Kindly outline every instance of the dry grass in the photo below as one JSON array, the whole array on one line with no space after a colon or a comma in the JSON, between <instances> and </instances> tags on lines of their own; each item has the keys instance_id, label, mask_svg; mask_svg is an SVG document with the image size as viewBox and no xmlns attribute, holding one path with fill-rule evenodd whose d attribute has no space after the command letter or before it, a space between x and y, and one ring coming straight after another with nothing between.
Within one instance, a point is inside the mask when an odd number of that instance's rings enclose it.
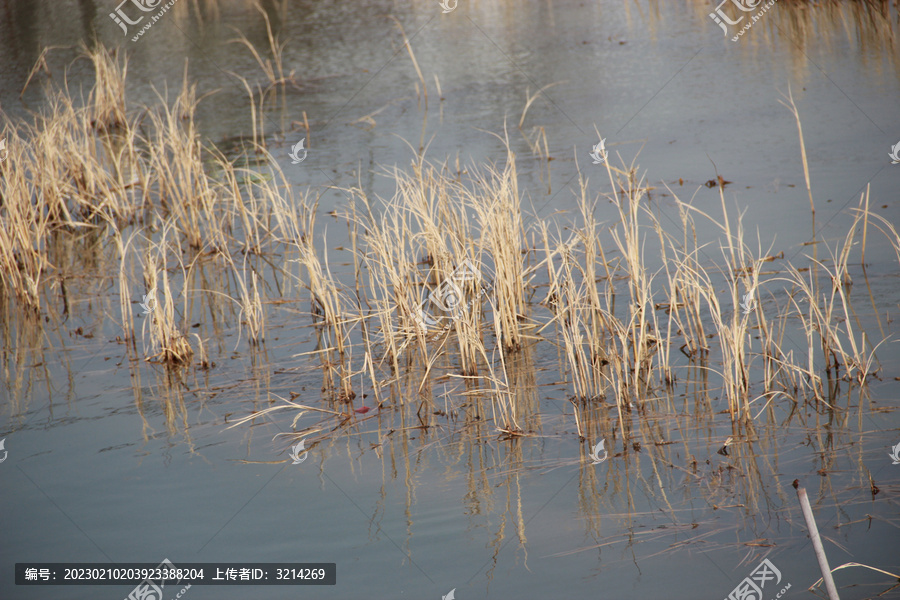
<instances>
[{"instance_id":1,"label":"dry grass","mask_svg":"<svg viewBox=\"0 0 900 600\"><path fill-rule=\"evenodd\" d=\"M0 275L4 288L13 294L18 301L35 314L39 314L41 306L41 289L44 275L49 266L47 254L46 240L52 225L53 214L36 202L31 202L33 188L25 170L17 168L28 160L26 146L11 134L11 128L5 127L2 136L8 143L8 153L5 161L0 166L3 170L3 175L0 179L0 197L3 201L0 211Z\"/></svg>"},{"instance_id":2,"label":"dry grass","mask_svg":"<svg viewBox=\"0 0 900 600\"><path fill-rule=\"evenodd\" d=\"M178 246L170 247L169 236L172 232L172 225L163 226L161 238L149 246L144 266L144 281L148 295L155 297L156 301L144 323L144 328L149 330L151 349L148 354L148 360L156 360L170 366L178 367L189 364L193 356L193 351L183 325L184 317L176 315L175 306L176 300L182 300L182 315L187 314L187 297L186 293L174 294L170 282L168 267L168 257L171 252L180 261L180 252Z\"/></svg>"},{"instance_id":3,"label":"dry grass","mask_svg":"<svg viewBox=\"0 0 900 600\"><path fill-rule=\"evenodd\" d=\"M285 255L296 257L285 260L286 264L297 264L300 268L296 274L292 268L286 268L288 275L305 288L310 295L310 314L314 322L318 324L319 342L316 353L323 361L324 379L323 391L330 391L337 400L350 401L356 395L352 388L352 348L349 344L352 326L361 320L349 312L351 306L341 288L332 275L327 263L320 262L313 238L318 202L310 204L306 198L296 203L288 191L286 198L271 196L274 218L277 224L275 230L277 240L286 248Z\"/></svg>"},{"instance_id":4,"label":"dry grass","mask_svg":"<svg viewBox=\"0 0 900 600\"><path fill-rule=\"evenodd\" d=\"M523 258L525 239L518 187L514 153L510 150L506 139L507 155L505 168L501 171L489 167L485 175L477 175L474 191L466 196L466 204L472 208L477 216L480 233L480 251L491 258L494 274L492 291L494 318L494 331L507 351L517 351L522 345L521 323L528 317L525 299L525 282L528 275Z\"/></svg>"},{"instance_id":5,"label":"dry grass","mask_svg":"<svg viewBox=\"0 0 900 600\"><path fill-rule=\"evenodd\" d=\"M327 398L349 402L356 396L353 383L372 388L379 403L408 401L380 391L413 372L417 379L412 395L423 414L436 414L431 387L438 378L458 378L505 435L526 435L537 403L533 379L521 375L534 347L556 345L579 436L594 439L596 413L614 405L620 418L669 393L679 379L701 375L722 390L733 422L753 422L755 407L785 396L797 402L825 402L831 382L844 378L861 387L880 368L874 352L879 344L864 332L849 300L850 271L856 245L867 246L869 225L883 233L900 259L900 239L893 224L870 212L867 192L846 235L823 261L816 255L766 274L762 269L774 259L759 239L751 250L739 215L734 217L720 185L721 215L713 215L675 197L676 215L664 216L637 164L599 169L606 191L597 195L582 175L576 188L578 211L564 229L557 217L537 218L526 228L515 155L505 134L497 136L507 148L503 163L452 169L417 157L410 168L383 171L395 186L391 198L372 200L359 187L346 190L352 198L343 216L351 232L353 284L332 273L322 228L317 225L318 201L294 197L288 179L265 149L259 128L248 153L236 158L203 146L193 118L199 100L186 72L174 102L161 93L153 106L129 113L123 96L127 62L102 49L88 52L98 77L88 105L78 108L65 90L54 90L46 110L29 126L2 126L10 150L0 178L0 276L5 294L36 315L57 301L50 285L63 279L48 248L60 238L86 232L116 250L123 338L135 345L128 265L141 257L145 293L157 289L158 309L144 322L149 348L144 355L176 369L192 363L194 351L184 327L198 318L191 294L227 295L238 308L238 335L254 347L266 340L267 304L285 301L292 283L308 298L318 346L297 356L319 359ZM190 275L206 260L228 273L236 288L236 298ZM280 61L261 61L273 86L285 81ZM612 206L613 221L601 224L595 216L604 202ZM739 309L746 294L758 301L751 312ZM264 107L252 103L254 125L263 120ZM798 332L805 339L799 350L787 342ZM284 49L267 29L274 56ZM201 364L211 362L201 343Z\"/></svg>"},{"instance_id":6,"label":"dry grass","mask_svg":"<svg viewBox=\"0 0 900 600\"><path fill-rule=\"evenodd\" d=\"M203 248L207 240L220 240L218 229L217 215L221 210L217 202L218 198L203 163L203 153L198 134L191 119L184 119L184 110L194 110L184 97L192 95L191 87L186 87L182 91L175 108L169 108L163 100L159 104L160 110L149 113L153 132L146 143L149 153L148 166L151 178L155 183L157 199L165 217L173 220L191 248L196 249Z\"/></svg>"},{"instance_id":7,"label":"dry grass","mask_svg":"<svg viewBox=\"0 0 900 600\"><path fill-rule=\"evenodd\" d=\"M259 3L254 6L264 19L271 58L264 58L262 54L247 38L240 30L234 28L239 36L231 43L239 43L248 48L268 81L268 87L266 91L292 82L296 85L293 71L286 77L284 73L283 54L288 42L279 42L278 36L274 34L268 14Z\"/></svg>"},{"instance_id":8,"label":"dry grass","mask_svg":"<svg viewBox=\"0 0 900 600\"><path fill-rule=\"evenodd\" d=\"M82 56L92 62L95 74L95 83L92 89L90 99L90 123L99 130L107 130L127 127L125 88L125 82L127 75L127 57L120 57L119 49L109 50L99 44L93 48L82 46Z\"/></svg>"},{"instance_id":9,"label":"dry grass","mask_svg":"<svg viewBox=\"0 0 900 600\"><path fill-rule=\"evenodd\" d=\"M601 546L621 542L601 538L598 514L609 512L601 499L636 491L614 473L604 482L586 456L591 444L606 438L610 450L651 466L660 490L684 488L683 476L704 501L756 513L770 498L758 494L763 479L778 481L778 461L760 467L753 443L781 439L784 425L771 418L775 402L786 404L791 417L835 410L858 393L861 413L869 382L881 370L876 353L890 334L888 326L873 339L852 305L857 251L887 240L900 262L900 238L894 224L870 211L866 192L844 237L788 264L777 263L763 241L751 239L720 186L720 207L703 211L672 194L673 211L655 199L637 164L594 169L604 183L599 194L583 174L575 191L578 209L564 225L558 215L526 222L515 154L508 147L502 163L453 169L417 158L409 168L383 171L395 187L388 199L370 199L361 188L347 189L352 199L344 216L351 233L353 275L339 272L344 258L327 245L316 198L294 197L290 183L264 148L264 102L251 95L254 129L250 158L203 147L192 117L200 100L185 76L177 99L128 111L122 93L127 62L102 51L93 56L99 87L80 109L65 90L57 90L33 125L2 124L10 155L0 166L0 324L4 338L2 369L10 397L17 398L42 363L46 318L55 324L57 304L68 307L65 266L52 251L56 244L83 235L117 258L118 272L102 273L72 261L90 277L114 279L127 354L136 353L131 265L142 264L143 293L156 289L156 308L143 322L143 358L159 363L157 387L164 391L166 424L187 423L183 388L175 375L191 364L209 368L229 330L257 356L280 304L295 314L299 326L313 325L313 349L296 354L298 369L320 368L323 393L296 400L263 395L269 404L235 422L236 427L289 410L294 430L286 436L308 438L310 447L372 432L370 447L414 485L417 465L401 432L421 429L423 444L435 444L468 468L467 501L488 503L503 491L520 540L525 536L516 478L534 465L517 444L496 444L507 454L492 456L492 440L576 430L585 451L579 476L579 501ZM704 471L703 446L714 448L720 429L734 430L733 457L747 467L738 475L721 464ZM193 298L226 295L237 318L194 306ZM558 416L542 405L562 388L570 397ZM285 83L281 63L263 64L271 86ZM187 328L194 322L215 329L213 346ZM142 412L140 368L130 364L137 407ZM256 364L261 392L270 390L269 370ZM354 403L367 395L372 412L353 413ZM486 475L500 463L507 481L495 482ZM748 292L758 303L746 314L739 305ZM558 349L560 380L551 381L552 358ZM545 131L532 148L548 157ZM197 275L207 261L219 278ZM718 397L727 402L727 414L712 406ZM284 48L268 30L273 52ZM464 263L476 276L458 277Z\"/></svg>"}]
</instances>

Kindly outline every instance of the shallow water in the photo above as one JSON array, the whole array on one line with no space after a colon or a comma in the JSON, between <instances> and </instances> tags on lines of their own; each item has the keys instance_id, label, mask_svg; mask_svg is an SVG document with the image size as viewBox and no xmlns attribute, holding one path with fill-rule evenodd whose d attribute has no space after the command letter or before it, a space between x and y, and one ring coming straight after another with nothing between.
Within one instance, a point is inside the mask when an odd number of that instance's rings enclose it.
<instances>
[{"instance_id":1,"label":"shallow water","mask_svg":"<svg viewBox=\"0 0 900 600\"><path fill-rule=\"evenodd\" d=\"M900 468L886 456L900 438L897 332L898 263L893 249L870 231L866 272L855 266L853 295L862 325L874 340L893 335L877 354L884 369L863 396L845 383L833 396L841 402L832 413L779 401L757 419L754 443L717 453L731 429L724 397L702 407L686 382L701 376L685 368L671 412L630 415L640 449L622 444L621 423L608 432L609 460L593 467L578 439L555 347L537 346L519 371L535 376L534 435L503 441L489 421L459 429L452 420L428 417L431 427L385 409L368 413L351 432L315 446L301 465L284 462L290 442L274 435L290 431L293 412L228 430L235 419L269 406L269 393L316 406L323 378L314 361L294 355L316 349L306 299L269 306L266 346L255 352L239 339L236 318L226 318L210 347L216 367L173 382L158 365L130 364L118 336L116 282L89 276L71 283L71 314L36 331L21 323L5 328L1 431L9 458L0 464L1 599L124 598L133 587L15 587L12 566L24 562L335 562L335 587L191 587L185 598L438 598L455 588L456 598L723 598L767 556L792 586L784 598L812 597L804 590L820 576L791 482L797 478L809 491L832 567L851 561L898 573ZM285 46L284 63L301 84L265 117L269 148L296 186L320 195L318 229L330 249L348 245L347 225L327 214L348 202L342 188L359 185L371 196L391 197L394 183L378 174L382 166L408 167L423 139L431 161L466 165L505 161L504 120L518 161L524 213L574 220L576 162L597 194L609 190L605 168L591 172L590 151L600 131L614 159L641 164L663 220L679 220L672 193L719 218L719 193L701 184L723 174L728 207L769 253L796 260L813 253L811 220L794 116L777 101L790 86L801 116L813 190L817 237L833 244L845 234L861 192L870 184L873 208L892 223L900 222L900 165L891 165L888 152L900 139L896 9L885 32L872 33L846 8L843 16L780 3L735 44L707 16L712 4L539 1L460 3L455 11L443 15L437 2L291 3L283 13L264 2ZM42 107L41 74L18 96L42 47L72 45L92 35L129 53L129 102L149 104L166 85L174 99L186 58L200 94L220 90L200 103L197 120L206 139L224 148L251 134L248 97L229 70L259 83L264 77L231 26L264 47L266 24L248 2L220 2L218 19L205 2L182 0L135 43L108 18L113 2L8 2L0 34L0 106L14 120ZM843 598L865 598L891 587L889 577L849 568L835 574ZM56 82L68 67L69 90L89 89L92 79L87 61L71 62L75 51L60 49L47 58ZM430 389L439 405L461 406L469 401L460 382L445 378ZM428 89L428 102L416 93L416 73L391 14L404 26ZM304 111L311 129L308 159L293 166L287 152L301 137ZM526 140L543 126L553 161L534 156ZM351 254L337 251L329 259L335 273L352 274ZM529 107L521 132L517 126L529 94L558 81ZM105 276L118 262L101 254L96 270ZM614 207L600 203L598 220L615 221ZM616 424L614 405L597 409Z\"/></svg>"}]
</instances>

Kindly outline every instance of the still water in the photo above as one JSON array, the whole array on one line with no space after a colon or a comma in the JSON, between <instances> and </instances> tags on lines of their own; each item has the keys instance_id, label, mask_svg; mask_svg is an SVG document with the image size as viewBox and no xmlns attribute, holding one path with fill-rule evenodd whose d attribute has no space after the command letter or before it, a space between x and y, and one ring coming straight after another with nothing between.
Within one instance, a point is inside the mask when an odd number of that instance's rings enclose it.
<instances>
[{"instance_id":1,"label":"still water","mask_svg":"<svg viewBox=\"0 0 900 600\"><path fill-rule=\"evenodd\" d=\"M266 345L252 352L239 338L238 323L225 321L208 350L216 367L175 381L156 365L129 364L114 321L116 286L74 281L69 318L35 333L8 327L4 333L0 428L8 458L0 464L0 599L121 599L133 586L15 586L15 562L337 563L336 586L191 587L184 599L374 598L516 598L580 597L697 599L725 597L767 557L781 575L765 586L764 597L802 598L820 575L791 482L797 478L809 491L832 567L853 561L900 573L900 469L887 455L900 440L897 327L900 267L889 243L872 243L854 275L862 325L879 341L882 370L864 394L843 388L838 414L821 414L780 401L756 425L757 444L725 454L717 452L732 431L720 397L702 412L686 391L669 411L643 413L638 447L609 438L607 460L592 466L576 434L566 382L553 346L537 347L521 361L533 378L539 423L531 435L505 440L488 421L460 429L441 421L426 428L379 410L360 416L348 432L317 445L296 466L288 457L292 411L229 429L236 419L269 406L270 394L316 406L323 378L313 359L296 355L316 349L317 338L298 292L269 305ZM662 220L678 221L673 194L704 211L722 213L718 190L702 184L722 174L729 211L743 212L746 231L768 251L802 263L812 237L832 243L844 236L862 192L869 186L873 210L892 223L900 223L900 168L887 155L900 138L897 7L780 2L735 43L708 17L713 3L543 0L468 2L444 14L438 1L261 2L283 46L284 73L294 81L261 120L269 149L296 187L319 197L317 235L335 273L351 283L348 225L329 214L346 206L349 186L388 198L395 188L384 167L407 168L423 147L426 159L453 167L505 160L504 136L516 154L524 222L554 214L564 226L577 202L577 169L590 173L589 190L608 192L605 170L589 171L591 147L603 137L613 165L635 164L650 186ZM239 33L269 56L265 20L251 2L179 0L135 42L109 17L115 2L21 0L0 5L0 107L12 121L26 119L46 101L42 80L66 81L73 96L86 96L94 78L87 60L74 61L78 42L96 39L129 55L128 100L134 106L178 93L185 65L201 96L197 121L205 141L227 151L253 132L248 94L236 75L263 85L264 75ZM841 598L867 598L891 587L890 578L864 569L836 572ZM790 92L800 112L816 211L812 222L795 117L778 101ZM465 404L465 387L445 377L430 390L442 405ZM46 66L19 96L41 51L50 45ZM293 165L288 152L305 137L308 157ZM599 204L598 221L616 220L612 205ZM702 242L717 238L715 231L699 231Z\"/></svg>"}]
</instances>

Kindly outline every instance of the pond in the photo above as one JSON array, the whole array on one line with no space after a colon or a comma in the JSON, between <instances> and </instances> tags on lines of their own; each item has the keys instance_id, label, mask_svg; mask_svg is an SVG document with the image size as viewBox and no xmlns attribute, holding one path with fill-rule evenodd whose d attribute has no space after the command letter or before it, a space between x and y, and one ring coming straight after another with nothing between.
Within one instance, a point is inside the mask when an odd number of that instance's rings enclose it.
<instances>
[{"instance_id":1,"label":"pond","mask_svg":"<svg viewBox=\"0 0 900 600\"><path fill-rule=\"evenodd\" d=\"M75 1L9 0L0 7L0 188L1 250L0 523L0 599L126 599L136 585L16 585L17 563L214 564L335 563L335 585L166 585L161 598L665 598L805 598L821 575L794 482L806 489L831 567L860 563L833 573L840 598L899 597L900 503L900 382L897 314L900 295L900 168L889 155L900 153L900 59L897 4L776 1L771 7L689 1L412 0L345 3L275 0ZM719 8L735 26L710 18ZM762 597L739 594L761 584Z\"/></svg>"}]
</instances>

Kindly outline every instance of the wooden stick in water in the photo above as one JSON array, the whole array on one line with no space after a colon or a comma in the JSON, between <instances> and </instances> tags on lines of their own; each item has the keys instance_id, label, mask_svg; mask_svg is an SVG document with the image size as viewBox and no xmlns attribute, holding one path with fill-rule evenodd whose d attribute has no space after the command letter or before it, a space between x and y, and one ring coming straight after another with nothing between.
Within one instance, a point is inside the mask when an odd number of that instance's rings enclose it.
<instances>
[{"instance_id":1,"label":"wooden stick in water","mask_svg":"<svg viewBox=\"0 0 900 600\"><path fill-rule=\"evenodd\" d=\"M805 488L799 487L799 482L796 480L792 483L797 491L802 510L809 532L810 536L828 594L830 600L840 600L833 580L832 575L811 508L808 499Z\"/></svg>"}]
</instances>

